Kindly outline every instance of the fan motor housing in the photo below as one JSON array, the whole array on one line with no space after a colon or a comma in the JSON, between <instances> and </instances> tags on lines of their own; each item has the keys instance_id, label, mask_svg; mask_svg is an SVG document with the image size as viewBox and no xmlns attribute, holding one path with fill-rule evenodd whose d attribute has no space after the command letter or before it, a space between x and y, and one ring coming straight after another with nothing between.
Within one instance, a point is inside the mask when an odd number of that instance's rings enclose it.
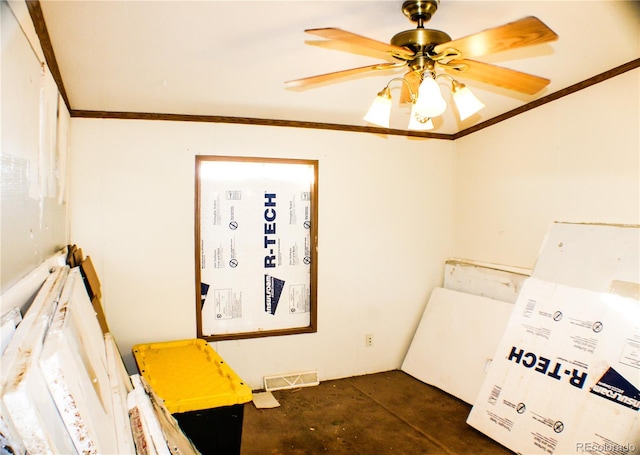
<instances>
[{"instance_id":1,"label":"fan motor housing","mask_svg":"<svg viewBox=\"0 0 640 455\"><path fill-rule=\"evenodd\" d=\"M419 28L401 32L393 36L390 42L393 45L408 48L417 53L421 52L439 44L451 41L451 37L446 33L441 31Z\"/></svg>"}]
</instances>

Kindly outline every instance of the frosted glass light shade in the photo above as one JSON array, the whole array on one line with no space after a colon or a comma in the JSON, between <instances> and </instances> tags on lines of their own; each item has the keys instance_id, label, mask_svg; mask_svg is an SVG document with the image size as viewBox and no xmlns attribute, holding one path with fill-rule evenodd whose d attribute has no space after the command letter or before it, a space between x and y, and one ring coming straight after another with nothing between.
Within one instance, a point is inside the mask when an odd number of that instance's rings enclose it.
<instances>
[{"instance_id":1,"label":"frosted glass light shade","mask_svg":"<svg viewBox=\"0 0 640 455\"><path fill-rule=\"evenodd\" d=\"M382 127L389 128L389 124L392 102L389 89L387 88L378 93L367 113L363 118L365 121Z\"/></svg>"},{"instance_id":2,"label":"frosted glass light shade","mask_svg":"<svg viewBox=\"0 0 640 455\"><path fill-rule=\"evenodd\" d=\"M436 81L436 80L431 77L425 77L418 90L418 96L415 105L416 112L422 117L436 117L442 115L445 111L447 107L446 102L442 96L439 86Z\"/></svg>"},{"instance_id":3,"label":"frosted glass light shade","mask_svg":"<svg viewBox=\"0 0 640 455\"><path fill-rule=\"evenodd\" d=\"M455 89L454 87L453 100L456 105L460 119L460 120L464 120L485 107L485 105L472 93L470 89L460 83L463 87Z\"/></svg>"},{"instance_id":4,"label":"frosted glass light shade","mask_svg":"<svg viewBox=\"0 0 640 455\"><path fill-rule=\"evenodd\" d=\"M421 131L430 130L434 128L433 122L432 122L431 118L426 117L422 117L417 113L415 107L415 103L411 110L410 119L408 129L412 130Z\"/></svg>"}]
</instances>

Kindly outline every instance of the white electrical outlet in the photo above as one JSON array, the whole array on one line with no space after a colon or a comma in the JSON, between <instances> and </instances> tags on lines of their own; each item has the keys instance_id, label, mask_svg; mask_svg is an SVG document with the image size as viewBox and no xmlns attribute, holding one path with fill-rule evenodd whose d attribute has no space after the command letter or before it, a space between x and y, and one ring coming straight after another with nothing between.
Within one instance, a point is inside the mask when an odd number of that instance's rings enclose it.
<instances>
[{"instance_id":1,"label":"white electrical outlet","mask_svg":"<svg viewBox=\"0 0 640 455\"><path fill-rule=\"evenodd\" d=\"M365 346L368 347L372 347L373 345L373 334L366 334L365 337Z\"/></svg>"}]
</instances>

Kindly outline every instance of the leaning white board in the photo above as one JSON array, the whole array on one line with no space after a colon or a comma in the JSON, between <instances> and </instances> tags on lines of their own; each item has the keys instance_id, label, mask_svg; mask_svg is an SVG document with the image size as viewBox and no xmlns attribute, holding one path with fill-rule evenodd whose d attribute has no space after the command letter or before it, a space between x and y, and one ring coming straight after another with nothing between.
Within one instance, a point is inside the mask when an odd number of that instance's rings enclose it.
<instances>
[{"instance_id":1,"label":"leaning white board","mask_svg":"<svg viewBox=\"0 0 640 455\"><path fill-rule=\"evenodd\" d=\"M601 292L612 292L637 299L637 295L630 294L628 290L637 286L640 281L640 227L636 225L615 225L564 223L554 223L550 227L538 257L531 276L541 280Z\"/></svg>"},{"instance_id":2,"label":"leaning white board","mask_svg":"<svg viewBox=\"0 0 640 455\"><path fill-rule=\"evenodd\" d=\"M513 304L442 288L434 288L401 368L405 372L424 382L435 386L471 404L475 400L484 380L487 371L507 323Z\"/></svg>"},{"instance_id":3,"label":"leaning white board","mask_svg":"<svg viewBox=\"0 0 640 455\"><path fill-rule=\"evenodd\" d=\"M49 393L37 361L42 349L42 343L62 288L69 271L69 267L61 267L54 270L46 280L2 356L2 372L1 393L3 404L3 418L9 419L17 434L28 453L75 453L75 449L55 404Z\"/></svg>"},{"instance_id":4,"label":"leaning white board","mask_svg":"<svg viewBox=\"0 0 640 455\"><path fill-rule=\"evenodd\" d=\"M22 319L19 307L15 307L0 317L0 354L2 354L9 343L15 332L16 327L17 327Z\"/></svg>"},{"instance_id":5,"label":"leaning white board","mask_svg":"<svg viewBox=\"0 0 640 455\"><path fill-rule=\"evenodd\" d=\"M618 295L592 291L529 278L526 282L515 305L491 368L466 422L515 452L526 454L579 454L606 455L635 453L640 446L640 314L640 301Z\"/></svg>"},{"instance_id":6,"label":"leaning white board","mask_svg":"<svg viewBox=\"0 0 640 455\"><path fill-rule=\"evenodd\" d=\"M531 275L532 270L466 260L451 259L446 261L444 269L444 283L442 287L456 291L511 303L515 303L519 292L526 278Z\"/></svg>"},{"instance_id":7,"label":"leaning white board","mask_svg":"<svg viewBox=\"0 0 640 455\"><path fill-rule=\"evenodd\" d=\"M117 439L112 407L111 387L108 375L105 342L96 316L88 296L79 268L75 267L70 273L60 297L60 302L47 333L39 361L41 371L46 380L49 391L57 406L78 453L117 453Z\"/></svg>"},{"instance_id":8,"label":"leaning white board","mask_svg":"<svg viewBox=\"0 0 640 455\"><path fill-rule=\"evenodd\" d=\"M163 433L160 422L157 415L155 414L151 400L147 394L142 383L142 380L139 374L135 374L130 377L134 389L128 394L128 405L131 417L135 417L140 420L140 423L132 422L132 427L136 432L140 427L144 432L145 446L148 453L163 455L170 455L170 451Z\"/></svg>"},{"instance_id":9,"label":"leaning white board","mask_svg":"<svg viewBox=\"0 0 640 455\"><path fill-rule=\"evenodd\" d=\"M132 385L126 370L116 343L111 333L106 333L104 337L106 350L109 379L111 390L114 423L116 432L117 452L122 454L129 453L135 453L135 447L128 413L127 398L128 394L132 389Z\"/></svg>"}]
</instances>

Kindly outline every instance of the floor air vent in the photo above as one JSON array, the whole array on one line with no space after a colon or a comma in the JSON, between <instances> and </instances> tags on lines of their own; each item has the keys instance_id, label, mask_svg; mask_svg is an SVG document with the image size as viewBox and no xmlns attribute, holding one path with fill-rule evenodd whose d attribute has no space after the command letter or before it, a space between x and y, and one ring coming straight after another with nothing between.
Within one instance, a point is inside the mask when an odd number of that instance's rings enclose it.
<instances>
[{"instance_id":1,"label":"floor air vent","mask_svg":"<svg viewBox=\"0 0 640 455\"><path fill-rule=\"evenodd\" d=\"M293 374L264 377L264 385L266 391L270 391L303 387L314 386L319 384L318 372L314 371L309 372L295 373Z\"/></svg>"}]
</instances>

